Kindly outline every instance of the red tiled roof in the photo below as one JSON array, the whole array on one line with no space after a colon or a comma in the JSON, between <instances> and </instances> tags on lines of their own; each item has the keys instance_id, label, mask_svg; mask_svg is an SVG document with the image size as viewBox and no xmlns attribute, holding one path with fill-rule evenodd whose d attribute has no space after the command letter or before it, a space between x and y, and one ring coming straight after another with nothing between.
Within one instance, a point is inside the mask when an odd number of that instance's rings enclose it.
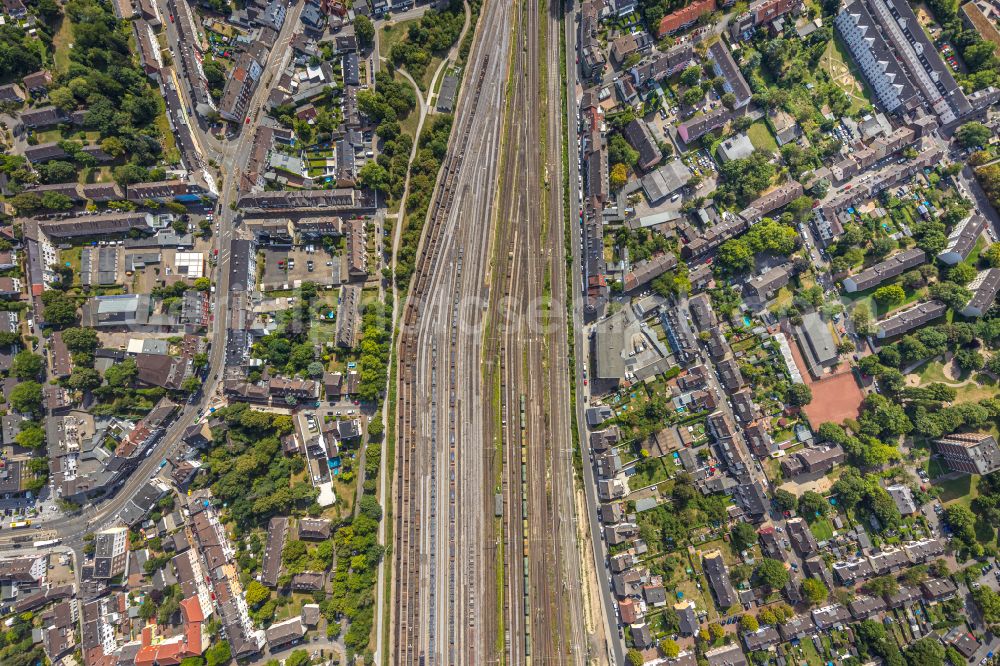
<instances>
[{"instance_id":1,"label":"red tiled roof","mask_svg":"<svg viewBox=\"0 0 1000 666\"><path fill-rule=\"evenodd\" d=\"M157 655L157 647L149 645L142 648L138 651L135 657L135 662L136 666L151 666L155 663ZM145 637L145 628L143 632Z\"/></svg>"},{"instance_id":2,"label":"red tiled roof","mask_svg":"<svg viewBox=\"0 0 1000 666\"><path fill-rule=\"evenodd\" d=\"M663 17L658 28L658 36L663 36L693 22L703 15L715 11L717 8L716 0L696 0L695 2Z\"/></svg>"},{"instance_id":3,"label":"red tiled roof","mask_svg":"<svg viewBox=\"0 0 1000 666\"><path fill-rule=\"evenodd\" d=\"M186 643L185 656L193 656L200 655L203 651L201 631L201 624L197 622L188 625L186 631Z\"/></svg>"},{"instance_id":4,"label":"red tiled roof","mask_svg":"<svg viewBox=\"0 0 1000 666\"><path fill-rule=\"evenodd\" d=\"M204 621L205 617L197 597L193 596L180 601L182 614L186 623L199 622Z\"/></svg>"}]
</instances>

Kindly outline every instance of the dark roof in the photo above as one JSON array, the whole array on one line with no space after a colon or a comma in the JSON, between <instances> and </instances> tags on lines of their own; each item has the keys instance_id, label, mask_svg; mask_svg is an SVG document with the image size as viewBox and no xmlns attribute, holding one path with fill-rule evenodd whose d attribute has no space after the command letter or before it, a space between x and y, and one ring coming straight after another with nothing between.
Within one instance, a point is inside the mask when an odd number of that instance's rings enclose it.
<instances>
[{"instance_id":1,"label":"dark roof","mask_svg":"<svg viewBox=\"0 0 1000 666\"><path fill-rule=\"evenodd\" d=\"M640 119L633 119L625 128L623 132L626 139L640 154L638 165L644 172L659 163L662 158L661 152L645 122Z\"/></svg>"}]
</instances>

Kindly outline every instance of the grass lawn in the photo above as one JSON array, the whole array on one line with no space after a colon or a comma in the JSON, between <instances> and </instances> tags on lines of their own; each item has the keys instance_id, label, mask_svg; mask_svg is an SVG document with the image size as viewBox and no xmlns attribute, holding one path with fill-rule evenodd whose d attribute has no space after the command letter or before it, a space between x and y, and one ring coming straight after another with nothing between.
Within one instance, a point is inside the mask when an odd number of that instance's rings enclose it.
<instances>
[{"instance_id":1,"label":"grass lawn","mask_svg":"<svg viewBox=\"0 0 1000 666\"><path fill-rule=\"evenodd\" d=\"M804 663L810 666L823 666L824 661L817 652L810 638L806 637L801 640L798 649L793 648L788 652L793 658L795 663Z\"/></svg>"},{"instance_id":2,"label":"grass lawn","mask_svg":"<svg viewBox=\"0 0 1000 666\"><path fill-rule=\"evenodd\" d=\"M390 49L397 43L403 40L406 36L409 25L415 23L417 19L395 23L388 23L382 27L379 37L379 56L388 60Z\"/></svg>"},{"instance_id":3,"label":"grass lawn","mask_svg":"<svg viewBox=\"0 0 1000 666\"><path fill-rule=\"evenodd\" d=\"M985 239L981 236L978 240L972 251L963 263L966 263L975 268L977 268L980 254L986 247Z\"/></svg>"},{"instance_id":4,"label":"grass lawn","mask_svg":"<svg viewBox=\"0 0 1000 666\"><path fill-rule=\"evenodd\" d=\"M974 380L960 386L955 385L969 379L969 373L962 373L956 381L946 377L943 370L944 366L942 362L935 360L927 363L917 371L921 385L933 383L941 383L951 386L956 389L956 397L953 403L977 402L986 398L995 396L998 391L997 382L991 377L983 373L979 373L975 376Z\"/></svg>"},{"instance_id":5,"label":"grass lawn","mask_svg":"<svg viewBox=\"0 0 1000 666\"><path fill-rule=\"evenodd\" d=\"M64 139L62 132L57 128L37 132L33 133L39 144L57 142Z\"/></svg>"},{"instance_id":6,"label":"grass lawn","mask_svg":"<svg viewBox=\"0 0 1000 666\"><path fill-rule=\"evenodd\" d=\"M629 487L632 491L664 481L670 477L670 473L662 459L656 458L648 458L635 464L636 473L629 479Z\"/></svg>"},{"instance_id":7,"label":"grass lawn","mask_svg":"<svg viewBox=\"0 0 1000 666\"><path fill-rule=\"evenodd\" d=\"M822 541L829 540L833 535L833 527L830 521L825 518L821 518L814 521L810 524L810 528L817 541Z\"/></svg>"},{"instance_id":8,"label":"grass lawn","mask_svg":"<svg viewBox=\"0 0 1000 666\"><path fill-rule=\"evenodd\" d=\"M59 256L62 263L67 264L73 269L73 282L76 287L80 286L80 275L82 246L78 246L61 251Z\"/></svg>"},{"instance_id":9,"label":"grass lawn","mask_svg":"<svg viewBox=\"0 0 1000 666\"><path fill-rule=\"evenodd\" d=\"M434 75L444 58L436 56L432 56L432 58L428 64L423 75L420 79L416 79L421 88L425 93L428 91ZM444 75L444 71L439 78L443 79Z\"/></svg>"},{"instance_id":10,"label":"grass lawn","mask_svg":"<svg viewBox=\"0 0 1000 666\"><path fill-rule=\"evenodd\" d=\"M64 17L60 22L60 26L53 38L54 63L58 72L63 73L67 72L70 64L69 52L70 52L72 36L72 22Z\"/></svg>"},{"instance_id":11,"label":"grass lawn","mask_svg":"<svg viewBox=\"0 0 1000 666\"><path fill-rule=\"evenodd\" d=\"M867 85L851 59L844 56L849 51L840 36L835 33L834 39L829 42L821 59L822 65L831 77L847 94L851 99L852 104L849 111L852 115L865 106L870 106L872 97Z\"/></svg>"},{"instance_id":12,"label":"grass lawn","mask_svg":"<svg viewBox=\"0 0 1000 666\"><path fill-rule=\"evenodd\" d=\"M939 499L944 504L959 504L969 506L978 493L977 489L979 477L970 475L964 475L957 478L933 484L943 489Z\"/></svg>"},{"instance_id":13,"label":"grass lawn","mask_svg":"<svg viewBox=\"0 0 1000 666\"><path fill-rule=\"evenodd\" d=\"M942 362L938 360L928 361L916 372L920 378L921 384L936 383L954 384L956 380L946 377L943 370L944 366ZM959 382L967 378L964 376L959 376Z\"/></svg>"},{"instance_id":14,"label":"grass lawn","mask_svg":"<svg viewBox=\"0 0 1000 666\"><path fill-rule=\"evenodd\" d=\"M765 122L762 120L754 122L748 129L747 133L755 149L770 152L777 152L778 146L768 127Z\"/></svg>"}]
</instances>

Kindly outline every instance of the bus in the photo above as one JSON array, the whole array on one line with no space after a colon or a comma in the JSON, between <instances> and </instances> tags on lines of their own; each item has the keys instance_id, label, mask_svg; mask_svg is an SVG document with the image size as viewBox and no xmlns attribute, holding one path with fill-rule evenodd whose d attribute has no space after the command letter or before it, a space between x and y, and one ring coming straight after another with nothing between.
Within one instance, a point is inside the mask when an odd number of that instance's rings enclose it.
<instances>
[{"instance_id":1,"label":"bus","mask_svg":"<svg viewBox=\"0 0 1000 666\"><path fill-rule=\"evenodd\" d=\"M13 529L29 527L31 524L31 520L25 520L21 521L12 521L10 524L10 528Z\"/></svg>"}]
</instances>

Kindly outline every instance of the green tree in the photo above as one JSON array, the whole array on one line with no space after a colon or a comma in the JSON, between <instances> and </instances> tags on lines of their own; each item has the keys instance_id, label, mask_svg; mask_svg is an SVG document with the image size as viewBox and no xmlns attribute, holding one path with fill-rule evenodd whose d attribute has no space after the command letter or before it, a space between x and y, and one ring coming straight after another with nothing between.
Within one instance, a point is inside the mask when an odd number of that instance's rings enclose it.
<instances>
[{"instance_id":1,"label":"green tree","mask_svg":"<svg viewBox=\"0 0 1000 666\"><path fill-rule=\"evenodd\" d=\"M626 659L630 666L643 666L644 660L641 653L637 649L632 648L627 651L626 655Z\"/></svg>"},{"instance_id":2,"label":"green tree","mask_svg":"<svg viewBox=\"0 0 1000 666\"><path fill-rule=\"evenodd\" d=\"M829 510L829 504L825 497L814 491L806 491L799 498L798 504L800 514L808 520L811 521L817 518L826 516Z\"/></svg>"},{"instance_id":3,"label":"green tree","mask_svg":"<svg viewBox=\"0 0 1000 666\"><path fill-rule=\"evenodd\" d=\"M40 449L45 443L45 432L43 428L31 422L24 422L22 425L22 430L16 435L15 440L18 445L25 448L34 449Z\"/></svg>"},{"instance_id":4,"label":"green tree","mask_svg":"<svg viewBox=\"0 0 1000 666\"><path fill-rule=\"evenodd\" d=\"M664 638L659 644L660 650L667 659L676 659L680 652L680 647L672 638Z\"/></svg>"},{"instance_id":5,"label":"green tree","mask_svg":"<svg viewBox=\"0 0 1000 666\"><path fill-rule=\"evenodd\" d=\"M751 633L757 631L759 628L759 623L756 617L748 613L740 617L740 626L743 631Z\"/></svg>"},{"instance_id":6,"label":"green tree","mask_svg":"<svg viewBox=\"0 0 1000 666\"><path fill-rule=\"evenodd\" d=\"M899 583L891 576L880 576L866 581L864 585L864 589L874 596L886 598L896 594L899 590Z\"/></svg>"},{"instance_id":7,"label":"green tree","mask_svg":"<svg viewBox=\"0 0 1000 666\"><path fill-rule=\"evenodd\" d=\"M902 304L905 300L906 296L905 292L901 286L895 284L891 284L876 289L872 296L875 301L883 308L887 308Z\"/></svg>"},{"instance_id":8,"label":"green tree","mask_svg":"<svg viewBox=\"0 0 1000 666\"><path fill-rule=\"evenodd\" d=\"M932 297L941 301L950 308L954 310L960 310L972 299L972 293L963 287L952 282L940 282L930 285L929 292Z\"/></svg>"},{"instance_id":9,"label":"green tree","mask_svg":"<svg viewBox=\"0 0 1000 666\"><path fill-rule=\"evenodd\" d=\"M984 621L989 625L993 626L1000 625L1000 595L987 585L984 585L972 591L972 595L973 599L983 616Z\"/></svg>"},{"instance_id":10,"label":"green tree","mask_svg":"<svg viewBox=\"0 0 1000 666\"><path fill-rule=\"evenodd\" d=\"M798 504L798 498L792 493L786 490L778 488L774 493L774 500L780 510L789 512L797 510Z\"/></svg>"},{"instance_id":11,"label":"green tree","mask_svg":"<svg viewBox=\"0 0 1000 666\"><path fill-rule=\"evenodd\" d=\"M958 128L955 133L956 140L964 147L985 146L988 142L992 134L991 130L980 122L973 121L965 124Z\"/></svg>"},{"instance_id":12,"label":"green tree","mask_svg":"<svg viewBox=\"0 0 1000 666\"><path fill-rule=\"evenodd\" d=\"M811 604L816 605L824 602L828 598L829 592L821 580L814 578L806 578L802 584L802 594Z\"/></svg>"},{"instance_id":13,"label":"green tree","mask_svg":"<svg viewBox=\"0 0 1000 666\"><path fill-rule=\"evenodd\" d=\"M805 406L812 402L812 392L809 386L803 383L793 383L788 386L786 394L786 399L789 404L795 406Z\"/></svg>"},{"instance_id":14,"label":"green tree","mask_svg":"<svg viewBox=\"0 0 1000 666\"><path fill-rule=\"evenodd\" d=\"M904 653L908 666L942 666L944 660L945 650L937 636L926 636L908 645Z\"/></svg>"},{"instance_id":15,"label":"green tree","mask_svg":"<svg viewBox=\"0 0 1000 666\"><path fill-rule=\"evenodd\" d=\"M617 190L623 188L627 182L628 174L626 164L618 163L611 168L610 172L609 181L612 189Z\"/></svg>"},{"instance_id":16,"label":"green tree","mask_svg":"<svg viewBox=\"0 0 1000 666\"><path fill-rule=\"evenodd\" d=\"M83 391L89 391L94 389L101 385L101 377L97 370L90 368L78 366L74 367L70 376L67 381L68 387L74 390Z\"/></svg>"},{"instance_id":17,"label":"green tree","mask_svg":"<svg viewBox=\"0 0 1000 666\"><path fill-rule=\"evenodd\" d=\"M129 358L117 364L112 365L105 370L104 378L110 388L117 389L129 388L138 376L138 371L135 359Z\"/></svg>"},{"instance_id":18,"label":"green tree","mask_svg":"<svg viewBox=\"0 0 1000 666\"><path fill-rule=\"evenodd\" d=\"M740 238L734 238L726 241L720 246L716 254L716 264L725 270L732 273L737 273L749 271L753 268L755 256L744 240Z\"/></svg>"},{"instance_id":19,"label":"green tree","mask_svg":"<svg viewBox=\"0 0 1000 666\"><path fill-rule=\"evenodd\" d=\"M702 71L701 68L696 65L692 65L683 70L680 76L680 81L686 86L695 86L700 80Z\"/></svg>"},{"instance_id":20,"label":"green tree","mask_svg":"<svg viewBox=\"0 0 1000 666\"><path fill-rule=\"evenodd\" d=\"M255 580L250 582L246 589L246 601L249 606L256 607L265 601L270 597L270 590L258 581Z\"/></svg>"},{"instance_id":21,"label":"green tree","mask_svg":"<svg viewBox=\"0 0 1000 666\"><path fill-rule=\"evenodd\" d=\"M23 381L14 387L10 392L8 398L12 407L23 414L41 412L42 397L42 387L37 381Z\"/></svg>"},{"instance_id":22,"label":"green tree","mask_svg":"<svg viewBox=\"0 0 1000 666\"><path fill-rule=\"evenodd\" d=\"M965 372L975 371L981 369L984 363L984 358L976 349L962 349L955 353L954 359L959 368Z\"/></svg>"},{"instance_id":23,"label":"green tree","mask_svg":"<svg viewBox=\"0 0 1000 666\"><path fill-rule=\"evenodd\" d=\"M14 356L11 367L11 372L14 377L23 380L37 379L43 370L44 364L44 358L27 350L23 350Z\"/></svg>"},{"instance_id":24,"label":"green tree","mask_svg":"<svg viewBox=\"0 0 1000 666\"><path fill-rule=\"evenodd\" d=\"M972 281L978 274L976 270L972 265L964 263L959 263L952 268L948 273L949 280L959 285L965 285Z\"/></svg>"},{"instance_id":25,"label":"green tree","mask_svg":"<svg viewBox=\"0 0 1000 666\"><path fill-rule=\"evenodd\" d=\"M367 47L372 45L375 34L375 29L371 20L367 17L363 15L357 15L354 22L355 33L361 45Z\"/></svg>"},{"instance_id":26,"label":"green tree","mask_svg":"<svg viewBox=\"0 0 1000 666\"><path fill-rule=\"evenodd\" d=\"M981 258L985 259L990 267L1000 267L1000 243L993 243L980 254Z\"/></svg>"},{"instance_id":27,"label":"green tree","mask_svg":"<svg viewBox=\"0 0 1000 666\"><path fill-rule=\"evenodd\" d=\"M214 644L206 650L205 654L206 666L222 666L230 661L232 657L229 641L225 640Z\"/></svg>"},{"instance_id":28,"label":"green tree","mask_svg":"<svg viewBox=\"0 0 1000 666\"><path fill-rule=\"evenodd\" d=\"M751 524L743 522L733 527L731 534L732 542L734 547L738 552L750 549L757 541L757 532Z\"/></svg>"},{"instance_id":29,"label":"green tree","mask_svg":"<svg viewBox=\"0 0 1000 666\"><path fill-rule=\"evenodd\" d=\"M391 182L390 173L376 161L368 161L358 172L358 180L363 186L378 190L386 193Z\"/></svg>"},{"instance_id":30,"label":"green tree","mask_svg":"<svg viewBox=\"0 0 1000 666\"><path fill-rule=\"evenodd\" d=\"M288 657L285 660L284 666L308 666L311 661L308 651L305 649L296 649L290 653Z\"/></svg>"},{"instance_id":31,"label":"green tree","mask_svg":"<svg viewBox=\"0 0 1000 666\"><path fill-rule=\"evenodd\" d=\"M614 164L623 163L630 167L634 167L639 158L639 153L633 149L621 134L614 133L608 143L608 157L609 163Z\"/></svg>"},{"instance_id":32,"label":"green tree","mask_svg":"<svg viewBox=\"0 0 1000 666\"><path fill-rule=\"evenodd\" d=\"M759 563L755 571L755 578L762 584L773 590L781 589L786 585L789 579L789 575L783 563L777 560L764 557Z\"/></svg>"},{"instance_id":33,"label":"green tree","mask_svg":"<svg viewBox=\"0 0 1000 666\"><path fill-rule=\"evenodd\" d=\"M62 327L77 323L77 310L75 301L61 292L54 290L43 291L42 300L44 306L43 313L44 321L48 324L57 327Z\"/></svg>"},{"instance_id":34,"label":"green tree","mask_svg":"<svg viewBox=\"0 0 1000 666\"><path fill-rule=\"evenodd\" d=\"M685 105L692 107L699 103L704 97L704 93L700 87L692 87L685 91L682 97L682 100Z\"/></svg>"},{"instance_id":35,"label":"green tree","mask_svg":"<svg viewBox=\"0 0 1000 666\"><path fill-rule=\"evenodd\" d=\"M96 330L89 328L70 328L64 330L61 334L63 342L71 353L92 353L99 347L99 341Z\"/></svg>"}]
</instances>

